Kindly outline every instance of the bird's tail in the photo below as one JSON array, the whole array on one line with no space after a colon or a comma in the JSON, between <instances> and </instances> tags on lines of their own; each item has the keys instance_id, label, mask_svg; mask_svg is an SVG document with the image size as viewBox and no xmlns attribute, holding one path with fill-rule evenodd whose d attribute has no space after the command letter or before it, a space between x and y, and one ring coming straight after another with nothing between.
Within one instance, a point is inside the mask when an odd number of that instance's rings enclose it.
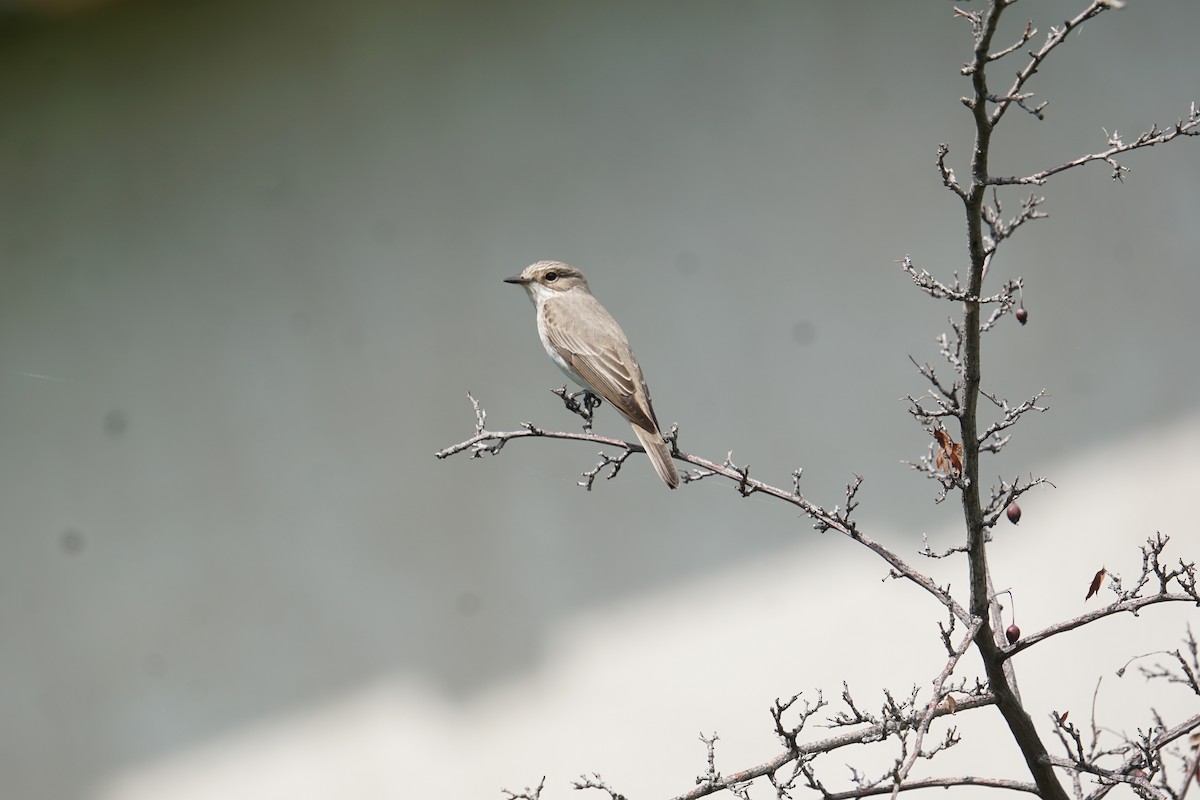
<instances>
[{"instance_id":1,"label":"bird's tail","mask_svg":"<svg viewBox=\"0 0 1200 800\"><path fill-rule=\"evenodd\" d=\"M654 470L669 488L673 489L677 488L680 482L680 477L673 463L670 447L658 431L648 431L634 424L633 430L648 455Z\"/></svg>"}]
</instances>

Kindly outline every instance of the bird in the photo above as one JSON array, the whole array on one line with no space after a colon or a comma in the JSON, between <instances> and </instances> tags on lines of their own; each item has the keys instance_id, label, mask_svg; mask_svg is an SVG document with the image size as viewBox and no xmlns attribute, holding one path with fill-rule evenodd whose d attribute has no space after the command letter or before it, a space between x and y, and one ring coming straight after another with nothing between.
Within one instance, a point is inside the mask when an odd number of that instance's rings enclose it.
<instances>
[{"instance_id":1,"label":"bird","mask_svg":"<svg viewBox=\"0 0 1200 800\"><path fill-rule=\"evenodd\" d=\"M672 460L671 449L663 437L641 369L624 332L616 321L592 294L586 279L579 269L563 262L544 260L531 264L517 276L505 278L504 282L522 286L535 306L538 335L549 357L574 383L608 401L631 425L658 475L669 488L676 489L681 480Z\"/></svg>"}]
</instances>

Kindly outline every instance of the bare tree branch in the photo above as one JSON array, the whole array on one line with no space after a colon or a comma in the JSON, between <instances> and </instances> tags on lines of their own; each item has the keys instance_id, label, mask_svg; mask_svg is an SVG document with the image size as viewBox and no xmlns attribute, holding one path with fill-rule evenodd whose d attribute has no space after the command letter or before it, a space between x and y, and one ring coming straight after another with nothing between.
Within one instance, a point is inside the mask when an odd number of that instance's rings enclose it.
<instances>
[{"instance_id":1,"label":"bare tree branch","mask_svg":"<svg viewBox=\"0 0 1200 800\"><path fill-rule=\"evenodd\" d=\"M686 472L680 475L685 484L713 475L719 475L733 481L741 496L762 493L798 507L814 520L814 526L818 531L836 530L876 553L892 568L891 574L914 582L955 613L964 622L970 620L965 611L947 592L906 562L890 549L866 535L850 517L856 505L855 497L861 482L860 476L848 485L846 507L827 510L809 501L797 491L788 491L750 477L749 468L733 462L731 452L721 464L674 448L674 459L700 468L699 472ZM443 459L468 450L473 458L496 453L510 440L534 437L582 441L621 448L631 452L645 452L639 444L593 434L545 430L526 421L522 430L508 431L491 431L481 427L486 416L476 400L468 393L479 421L475 436L437 452L436 457ZM670 438L674 447L678 428L673 428ZM590 487L590 481L580 484Z\"/></svg>"},{"instance_id":2,"label":"bare tree branch","mask_svg":"<svg viewBox=\"0 0 1200 800\"><path fill-rule=\"evenodd\" d=\"M1187 117L1181 117L1173 124L1162 130L1155 124L1132 141L1126 143L1118 132L1106 133L1109 147L1104 150L1080 156L1070 161L1021 177L993 177L988 179L989 185L1044 185L1047 179L1053 175L1097 161L1102 161L1112 167L1111 179L1118 181L1130 170L1116 161L1115 156L1169 142L1180 136L1200 136L1200 110L1196 103L1192 103Z\"/></svg>"},{"instance_id":3,"label":"bare tree branch","mask_svg":"<svg viewBox=\"0 0 1200 800\"><path fill-rule=\"evenodd\" d=\"M698 800L734 785L742 784L760 777L772 775L786 766L799 760L811 760L812 756L853 745L876 741L894 732L897 724L893 719L867 725L857 730L809 743L794 745L766 762L721 777L717 780L677 796L672 800ZM942 705L934 711L934 719L953 713L959 713L991 705L995 701L987 695L978 697L969 697L957 703L954 712ZM889 787L869 794L887 793L891 791Z\"/></svg>"},{"instance_id":4,"label":"bare tree branch","mask_svg":"<svg viewBox=\"0 0 1200 800\"><path fill-rule=\"evenodd\" d=\"M675 459L691 466L680 474L684 483L724 477L742 497L762 493L801 509L819 532L834 530L874 552L888 565L887 577L913 582L947 610L937 628L948 657L926 700L915 685L907 695L885 690L878 710L857 704L844 684L841 710L824 720L838 735L802 743L801 739L817 713L828 706L820 692L815 702L777 699L771 709L774 731L785 749L771 759L725 776L717 769L716 734L699 736L706 747L706 765L694 788L675 800L693 800L723 791L748 800L751 782L765 776L781 800L806 787L827 800L847 800L935 787L980 786L1036 794L1044 800L1068 800L1060 777L1068 777L1077 800L1098 800L1121 784L1145 800L1183 800L1200 762L1200 739L1191 755L1178 755L1174 741L1200 730L1200 714L1170 726L1151 708L1152 725L1132 736L1101 728L1094 715L1100 683L1094 692L1090 734L1053 711L1053 734L1067 755L1051 757L1018 692L1014 656L1048 639L1120 613L1138 614L1143 608L1164 603L1200 604L1195 564L1163 557L1168 538L1157 533L1142 546L1142 571L1127 589L1118 574L1101 570L1094 581L1093 592L1107 573L1112 603L1023 637L1013 621L1005 632L1000 596L992 585L987 549L1002 514L1011 509L1010 522L1019 521L1018 497L1049 480L1043 477L1001 479L982 497L981 459L1007 447L1010 429L1032 412L1046 412L1044 389L1015 406L982 386L982 337L1012 313L1022 326L1028 321L1022 277L1007 278L997 291L984 295L983 287L1001 246L1030 222L1045 218L1043 196L1026 195L1015 213L1005 211L1000 186L1045 184L1052 176L1096 161L1108 164L1116 181L1129 171L1116 159L1128 153L1200 134L1200 111L1195 104L1171 126L1153 125L1130 141L1106 130L1107 148L1017 178L990 174L991 136L1012 106L1044 120L1047 102L1036 102L1030 80L1077 27L1110 9L1122 7L1122 0L1092 0L1074 17L1050 28L1040 47L1024 50L1039 35L1031 20L1007 46L992 46L1002 14L1017 0L988 0L982 10L954 9L971 27L973 50L961 73L971 79L970 95L961 99L973 116L974 136L967 179L960 180L948 163L949 144L938 145L936 167L943 185L962 201L967 227L967 259L946 281L904 256L900 268L923 294L959 307L935 342L946 367L910 359L927 386L924 393L906 395L909 415L934 439L917 462L903 462L938 484L935 503L960 493L964 542L935 554L926 541L920 554L930 558L965 557L969 574L965 603L862 530L854 516L863 479L857 474L847 483L843 502L829 509L808 500L801 491L802 469L793 471L791 489L778 488L756 477L729 452L719 463L678 449L678 425L665 435ZM959 743L957 728L950 726L939 740L930 733L934 721L944 716L996 705L1023 757L1032 782L973 776L912 778L915 765ZM582 433L547 430L525 421L517 431L491 431L482 406L468 393L476 418L474 435L435 454L440 460L465 451L473 458L498 454L510 439L571 439L618 450L615 456L604 450L579 483L590 491L601 474L612 480L641 445L591 433L592 415L599 402L590 392L568 394L565 386L554 391L569 412L583 418ZM850 767L851 788L830 788L814 759L842 748L885 741L897 748L893 764L877 777ZM1136 656L1117 673L1152 656L1167 657L1151 666L1137 665L1144 677L1179 685L1200 696L1200 653L1189 627L1185 648ZM990 86L988 65L1024 52L1027 58L1006 90ZM971 647L980 654L986 679L954 676ZM595 773L577 780L573 787L606 793L611 800L626 799ZM1183 782L1176 790L1163 766L1164 756L1183 761ZM539 800L544 780L534 789L504 793L512 800ZM989 422L981 417L980 398L988 400L1001 415ZM1084 778L1097 786L1085 795Z\"/></svg>"},{"instance_id":5,"label":"bare tree branch","mask_svg":"<svg viewBox=\"0 0 1200 800\"><path fill-rule=\"evenodd\" d=\"M978 632L984 620L977 618L971 624L961 642L942 671L934 681L934 691L923 715L916 728L913 749L909 756L895 771L893 797L898 795L917 760L922 754L922 745L930 723L943 700L943 686L952 674Z\"/></svg>"},{"instance_id":6,"label":"bare tree branch","mask_svg":"<svg viewBox=\"0 0 1200 800\"><path fill-rule=\"evenodd\" d=\"M584 775L578 780L572 783L573 788L577 790L594 789L602 791L608 794L611 800L628 800L625 796L606 784L599 774L593 773L591 777Z\"/></svg>"},{"instance_id":7,"label":"bare tree branch","mask_svg":"<svg viewBox=\"0 0 1200 800\"><path fill-rule=\"evenodd\" d=\"M536 788L526 787L522 792L516 792L506 789L501 790L504 795L510 800L540 800L541 793L544 787L546 778L544 775Z\"/></svg>"}]
</instances>

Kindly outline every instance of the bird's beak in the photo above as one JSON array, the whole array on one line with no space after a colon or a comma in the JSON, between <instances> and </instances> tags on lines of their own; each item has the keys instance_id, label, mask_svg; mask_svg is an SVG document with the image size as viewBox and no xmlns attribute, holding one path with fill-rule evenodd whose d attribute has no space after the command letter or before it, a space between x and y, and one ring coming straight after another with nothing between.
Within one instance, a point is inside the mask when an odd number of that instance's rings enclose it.
<instances>
[{"instance_id":1,"label":"bird's beak","mask_svg":"<svg viewBox=\"0 0 1200 800\"><path fill-rule=\"evenodd\" d=\"M514 276L503 279L504 282L514 284L522 285L526 285L530 282L529 279L519 276Z\"/></svg>"}]
</instances>

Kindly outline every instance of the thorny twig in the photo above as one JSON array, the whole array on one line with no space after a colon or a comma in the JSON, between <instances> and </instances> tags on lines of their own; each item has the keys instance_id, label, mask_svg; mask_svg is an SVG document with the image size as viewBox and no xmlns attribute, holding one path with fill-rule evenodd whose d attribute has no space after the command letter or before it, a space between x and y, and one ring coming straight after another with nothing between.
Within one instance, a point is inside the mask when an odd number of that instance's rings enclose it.
<instances>
[{"instance_id":1,"label":"thorny twig","mask_svg":"<svg viewBox=\"0 0 1200 800\"><path fill-rule=\"evenodd\" d=\"M534 788L526 787L522 792L516 792L506 789L501 790L508 800L540 800L541 793L545 784L546 776L543 776L538 785Z\"/></svg>"},{"instance_id":2,"label":"thorny twig","mask_svg":"<svg viewBox=\"0 0 1200 800\"><path fill-rule=\"evenodd\" d=\"M1047 627L1041 631L1026 636L999 655L1002 659L1008 659L1048 638L1083 626L1112 615L1123 613L1136 613L1145 607L1167 602L1179 602L1200 605L1200 592L1196 584L1197 571L1194 564L1180 561L1178 569L1167 567L1162 561L1161 556L1170 538L1157 533L1142 545L1143 565L1141 575L1131 590L1113 588L1117 599L1109 605ZM1149 594L1142 593L1152 578L1157 578L1159 583L1157 590Z\"/></svg>"},{"instance_id":3,"label":"thorny twig","mask_svg":"<svg viewBox=\"0 0 1200 800\"><path fill-rule=\"evenodd\" d=\"M581 775L580 779L572 782L572 787L577 790L594 789L606 792L609 796L611 800L628 800L625 796L609 786L598 773L593 773L590 777L586 775Z\"/></svg>"}]
</instances>

